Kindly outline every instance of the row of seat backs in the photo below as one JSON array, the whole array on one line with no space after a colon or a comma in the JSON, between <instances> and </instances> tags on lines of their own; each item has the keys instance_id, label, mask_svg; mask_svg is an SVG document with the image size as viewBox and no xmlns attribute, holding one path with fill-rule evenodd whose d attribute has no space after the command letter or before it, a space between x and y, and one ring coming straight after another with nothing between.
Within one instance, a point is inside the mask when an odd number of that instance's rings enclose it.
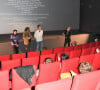
<instances>
[{"instance_id":1,"label":"row of seat backs","mask_svg":"<svg viewBox=\"0 0 100 90\"><path fill-rule=\"evenodd\" d=\"M85 73L87 74L76 75L73 80L70 78L65 79L52 82L38 85L35 87L35 90L100 90L100 71L93 71L95 72Z\"/></svg>"},{"instance_id":2,"label":"row of seat backs","mask_svg":"<svg viewBox=\"0 0 100 90\"><path fill-rule=\"evenodd\" d=\"M44 50L40 52L41 51L29 52L27 53L27 56L29 59L30 57L34 57L34 56L40 56L40 53L41 53L41 55L52 54L52 53L59 53L59 52L63 52L64 51L64 52L69 52L69 51L75 50L75 52L77 52L76 50L78 50L78 49L82 49L83 52L82 53L83 53L82 55L85 55L84 52L86 52L86 50L88 51L89 54L89 51L91 51L92 50L92 52L90 54L94 53L95 48L96 48L100 46L100 42L92 42L92 43L84 44L84 45L70 46L70 47L61 47L61 48L54 48L54 50L53 49L50 49L50 50ZM12 54L12 59L21 59L26 57L26 53L20 53L20 54ZM0 62L1 60L10 60L10 55L0 55ZM92 47L94 47L94 50L91 49ZM72 52L72 53L74 53ZM83 48L83 49L82 48ZM88 48L89 48L89 49ZM84 50L85 49L85 50Z\"/></svg>"},{"instance_id":3,"label":"row of seat backs","mask_svg":"<svg viewBox=\"0 0 100 90\"><path fill-rule=\"evenodd\" d=\"M54 63L44 64L40 64L39 76L37 82L37 84L45 83L58 80L59 78L60 80L60 62L56 62ZM62 64L61 73L65 72L69 72L67 71L72 70L77 73L78 71L77 70L79 59L80 58L75 58L77 59L71 60L66 60L62 62ZM16 80L12 80L15 82L12 84L14 89L14 85L16 89L17 87L17 83L19 88L19 86L21 87L24 85L21 86L20 85L19 79L16 79L17 78L18 78L16 74L13 69L13 73L15 73L14 76L15 74L14 78L15 77ZM95 54L98 55L100 58L100 54ZM99 63L97 62L97 63L93 65L95 65ZM96 68L98 68L98 65L100 67L98 64L97 66ZM26 85L24 83L25 87ZM72 62L73 61L73 64ZM12 76L13 78L13 75Z\"/></svg>"},{"instance_id":4,"label":"row of seat backs","mask_svg":"<svg viewBox=\"0 0 100 90\"><path fill-rule=\"evenodd\" d=\"M24 80L20 78L18 74L16 73L14 69L12 69L12 90L18 90L29 87L35 86L36 84L49 82L58 80L60 78L59 74L60 76L59 71L60 73L60 62L57 62L53 63L48 64L50 65L47 64L43 65L45 64L41 64L40 67L39 74L40 72L38 80L36 78L36 73L35 76L32 77L32 85L28 85ZM37 68L36 66L35 70L35 72ZM7 90L8 89L4 89L2 90ZM0 71L0 72L4 72L2 71ZM8 80L9 78L6 79ZM8 75L6 76L8 77ZM2 88L4 87L0 87ZM0 89L1 90L3 89Z\"/></svg>"},{"instance_id":5,"label":"row of seat backs","mask_svg":"<svg viewBox=\"0 0 100 90\"><path fill-rule=\"evenodd\" d=\"M12 88L12 90L22 90L23 89L24 90L24 88L33 88L31 87L36 85L36 74L34 75L32 77L32 85L27 84L17 73L13 68L12 70L12 82L9 81L9 70L1 71L0 72L0 90L10 90L8 89ZM35 73L36 73L37 67L35 66L33 66ZM11 86L10 88L10 84L11 82Z\"/></svg>"},{"instance_id":6,"label":"row of seat backs","mask_svg":"<svg viewBox=\"0 0 100 90\"><path fill-rule=\"evenodd\" d=\"M95 51L97 47L93 47L95 48L90 48L82 49L84 50L79 49L72 51L67 51L61 52L61 51L56 54L59 55L62 53L67 53L68 54L70 58L79 57L84 55L95 54ZM26 57L26 54L25 53L22 53L18 54L12 54L12 60L15 59L22 59ZM36 51L38 52L28 52L28 58L35 57L40 55L39 52L41 51ZM1 55L0 57L0 61L9 60L10 60L10 55ZM54 54L46 52L46 54L45 55L41 55L40 57L44 57L42 56L47 57L45 56L49 57L49 56ZM99 49L100 47L100 46L98 47Z\"/></svg>"},{"instance_id":7,"label":"row of seat backs","mask_svg":"<svg viewBox=\"0 0 100 90\"><path fill-rule=\"evenodd\" d=\"M1 70L11 69L15 67L23 65L22 66L30 65L34 65L38 66L39 64L39 56L34 56L36 57L28 58L24 58L21 60L22 59L17 59L9 60L1 61ZM53 62L55 62L55 56L56 58L55 54L51 54L49 55L42 55L40 58L40 63L42 64L44 62L45 58L49 58L48 57L52 58Z\"/></svg>"},{"instance_id":8,"label":"row of seat backs","mask_svg":"<svg viewBox=\"0 0 100 90\"><path fill-rule=\"evenodd\" d=\"M81 49L75 50L70 52L69 51L65 51L63 52L63 51L60 51L57 53L57 55L61 54L61 53L67 53L69 55L70 58L79 57L79 56L83 56L83 55L95 54L95 50L96 48L100 48L100 46L97 47L94 47L94 48L86 48L86 49L84 49L81 51ZM20 53L20 54L12 54L12 61L13 59L22 59L26 57L26 54L25 53ZM40 51L36 51L36 52L28 52L28 58L35 57L40 55ZM0 61L4 61L4 60L10 60L10 55L2 55L0 56ZM42 52L45 52L45 54L44 55L42 55L40 57L43 57L44 56L44 57L49 57L50 55L54 55L51 53L51 50L50 50L50 53L48 53L49 50L46 50ZM69 48L71 48L70 46ZM67 47L68 48L68 47ZM59 48L60 49L60 48ZM67 49L68 50L68 49Z\"/></svg>"},{"instance_id":9,"label":"row of seat backs","mask_svg":"<svg viewBox=\"0 0 100 90\"><path fill-rule=\"evenodd\" d=\"M1 70L9 70L15 67L21 66L21 63L23 67L24 66L29 65L33 65L38 66L39 64L39 57L34 57L32 58L26 58L22 59L22 63L21 60L19 59L12 60L2 61L1 64ZM82 56L79 58L73 58L66 60L62 61L62 63L68 64L64 66L66 66L71 65L68 63L72 63L72 64L76 62L74 61L79 62L78 64L82 62L89 62L93 67L95 71L96 69L100 68L100 63L99 59L100 57L100 53L96 53L98 54L94 54ZM41 58L40 63L41 64L42 64L47 56L47 54L45 57L45 55ZM55 54L54 54L50 56L52 59L54 63L55 61Z\"/></svg>"}]
</instances>

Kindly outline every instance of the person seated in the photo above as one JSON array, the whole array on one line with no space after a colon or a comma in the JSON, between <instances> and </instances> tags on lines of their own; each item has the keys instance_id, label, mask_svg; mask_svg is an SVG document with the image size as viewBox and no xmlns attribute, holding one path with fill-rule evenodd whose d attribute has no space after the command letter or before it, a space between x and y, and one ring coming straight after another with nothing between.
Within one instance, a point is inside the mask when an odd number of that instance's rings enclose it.
<instances>
[{"instance_id":1,"label":"person seated","mask_svg":"<svg viewBox=\"0 0 100 90\"><path fill-rule=\"evenodd\" d=\"M89 73L87 72L92 72L93 70L92 65L91 67L90 63L86 62L81 62L83 63L80 63L78 67L79 73L80 74Z\"/></svg>"},{"instance_id":2,"label":"person seated","mask_svg":"<svg viewBox=\"0 0 100 90\"><path fill-rule=\"evenodd\" d=\"M47 50L47 47L43 47L43 50Z\"/></svg>"},{"instance_id":3,"label":"person seated","mask_svg":"<svg viewBox=\"0 0 100 90\"><path fill-rule=\"evenodd\" d=\"M71 46L76 46L77 44L76 40L75 42L74 40L71 44Z\"/></svg>"},{"instance_id":4,"label":"person seated","mask_svg":"<svg viewBox=\"0 0 100 90\"><path fill-rule=\"evenodd\" d=\"M94 40L96 42L98 42L99 40L96 36Z\"/></svg>"},{"instance_id":5,"label":"person seated","mask_svg":"<svg viewBox=\"0 0 100 90\"><path fill-rule=\"evenodd\" d=\"M44 62L43 63L43 64L52 63L53 63L53 60L50 58L46 58Z\"/></svg>"},{"instance_id":6,"label":"person seated","mask_svg":"<svg viewBox=\"0 0 100 90\"><path fill-rule=\"evenodd\" d=\"M96 53L100 53L100 49L98 48L96 48Z\"/></svg>"},{"instance_id":7,"label":"person seated","mask_svg":"<svg viewBox=\"0 0 100 90\"><path fill-rule=\"evenodd\" d=\"M77 75L76 73L71 70L70 72L61 73L60 75L60 79L71 78L72 78Z\"/></svg>"},{"instance_id":8,"label":"person seated","mask_svg":"<svg viewBox=\"0 0 100 90\"><path fill-rule=\"evenodd\" d=\"M68 54L64 53L62 53L61 56L58 56L58 61L60 61L64 60L69 59L69 58Z\"/></svg>"},{"instance_id":9,"label":"person seated","mask_svg":"<svg viewBox=\"0 0 100 90\"><path fill-rule=\"evenodd\" d=\"M53 60L50 58L46 58L43 63L43 64L52 63L53 63ZM39 70L38 68L36 75L37 80L39 75Z\"/></svg>"},{"instance_id":10,"label":"person seated","mask_svg":"<svg viewBox=\"0 0 100 90\"><path fill-rule=\"evenodd\" d=\"M79 74L83 74L86 73L94 71L93 70L91 65L87 62L83 62L79 64L78 68ZM77 75L76 73L71 70L70 71L70 72L61 73L60 75L61 79L69 78L73 78L76 74Z\"/></svg>"}]
</instances>

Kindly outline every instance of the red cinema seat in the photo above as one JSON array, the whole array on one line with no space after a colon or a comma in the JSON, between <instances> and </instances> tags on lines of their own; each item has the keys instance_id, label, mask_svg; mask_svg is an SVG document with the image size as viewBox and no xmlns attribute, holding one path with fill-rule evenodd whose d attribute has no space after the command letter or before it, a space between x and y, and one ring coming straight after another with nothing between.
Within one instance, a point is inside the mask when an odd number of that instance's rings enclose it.
<instances>
[{"instance_id":1,"label":"red cinema seat","mask_svg":"<svg viewBox=\"0 0 100 90\"><path fill-rule=\"evenodd\" d=\"M66 52L74 50L74 47L72 46L68 47L65 47L64 50Z\"/></svg>"},{"instance_id":2,"label":"red cinema seat","mask_svg":"<svg viewBox=\"0 0 100 90\"><path fill-rule=\"evenodd\" d=\"M23 90L31 90L31 88L23 88L25 89L20 89Z\"/></svg>"},{"instance_id":3,"label":"red cinema seat","mask_svg":"<svg viewBox=\"0 0 100 90\"><path fill-rule=\"evenodd\" d=\"M32 52L28 52L27 54L27 58L36 57L36 56L40 56L40 51L36 51Z\"/></svg>"},{"instance_id":4,"label":"red cinema seat","mask_svg":"<svg viewBox=\"0 0 100 90\"><path fill-rule=\"evenodd\" d=\"M71 51L70 54L70 58L80 57L81 53L81 49L79 49L77 50Z\"/></svg>"},{"instance_id":5,"label":"red cinema seat","mask_svg":"<svg viewBox=\"0 0 100 90\"><path fill-rule=\"evenodd\" d=\"M22 66L33 65L38 66L39 64L39 56L31 58L26 58L22 59Z\"/></svg>"},{"instance_id":6,"label":"red cinema seat","mask_svg":"<svg viewBox=\"0 0 100 90\"><path fill-rule=\"evenodd\" d=\"M80 57L80 63L83 62L89 62L92 66L94 58L94 54L89 54L91 55L85 55Z\"/></svg>"},{"instance_id":7,"label":"red cinema seat","mask_svg":"<svg viewBox=\"0 0 100 90\"><path fill-rule=\"evenodd\" d=\"M71 70L76 73L78 73L78 68L77 70L79 63L79 58L72 58L74 59L63 60L62 62L61 69L61 73L64 73L72 71Z\"/></svg>"},{"instance_id":8,"label":"red cinema seat","mask_svg":"<svg viewBox=\"0 0 100 90\"><path fill-rule=\"evenodd\" d=\"M55 62L55 54L50 54L48 55L41 55L40 58L40 64L44 64L42 63L44 62L46 58L50 58L54 61L52 62Z\"/></svg>"},{"instance_id":9,"label":"red cinema seat","mask_svg":"<svg viewBox=\"0 0 100 90\"><path fill-rule=\"evenodd\" d=\"M100 41L98 41L97 43L96 41L96 46L100 46Z\"/></svg>"},{"instance_id":10,"label":"red cinema seat","mask_svg":"<svg viewBox=\"0 0 100 90\"><path fill-rule=\"evenodd\" d=\"M93 71L95 72L91 72L83 74L77 75L74 77L72 86L71 90L95 90L97 84L100 79L100 71Z\"/></svg>"},{"instance_id":11,"label":"red cinema seat","mask_svg":"<svg viewBox=\"0 0 100 90\"><path fill-rule=\"evenodd\" d=\"M82 49L89 48L90 47L90 43L86 43L88 44L83 44L82 47Z\"/></svg>"},{"instance_id":12,"label":"red cinema seat","mask_svg":"<svg viewBox=\"0 0 100 90\"><path fill-rule=\"evenodd\" d=\"M95 54L93 62L93 66L92 64L94 70L98 70L96 69L100 68L100 53L96 53L98 54Z\"/></svg>"},{"instance_id":13,"label":"red cinema seat","mask_svg":"<svg viewBox=\"0 0 100 90\"><path fill-rule=\"evenodd\" d=\"M53 50L51 49L49 50L43 50L41 51L41 55L43 55L52 54L53 52Z\"/></svg>"},{"instance_id":14,"label":"red cinema seat","mask_svg":"<svg viewBox=\"0 0 100 90\"><path fill-rule=\"evenodd\" d=\"M90 47L95 47L96 46L96 42L91 42L90 45Z\"/></svg>"},{"instance_id":15,"label":"red cinema seat","mask_svg":"<svg viewBox=\"0 0 100 90\"><path fill-rule=\"evenodd\" d=\"M60 47L62 48L54 48L53 54L54 52L55 54L61 52L65 51L64 50L64 47Z\"/></svg>"},{"instance_id":16,"label":"red cinema seat","mask_svg":"<svg viewBox=\"0 0 100 90\"><path fill-rule=\"evenodd\" d=\"M1 70L9 70L15 67L21 66L21 60L19 59L15 59L17 60L13 60L3 61L1 63Z\"/></svg>"},{"instance_id":17,"label":"red cinema seat","mask_svg":"<svg viewBox=\"0 0 100 90\"><path fill-rule=\"evenodd\" d=\"M66 53L70 58L70 52L59 52L61 53L57 53L56 60L57 61L59 61L58 59L58 55L60 57L60 62L61 60L61 54Z\"/></svg>"},{"instance_id":18,"label":"red cinema seat","mask_svg":"<svg viewBox=\"0 0 100 90\"><path fill-rule=\"evenodd\" d=\"M36 82L36 68L38 67L33 66L33 67L35 71L35 73L32 77L32 81L31 79L32 84L30 85L24 80L20 77L14 69L12 71L12 90L22 90L26 88L30 88L34 86L35 86Z\"/></svg>"},{"instance_id":19,"label":"red cinema seat","mask_svg":"<svg viewBox=\"0 0 100 90\"><path fill-rule=\"evenodd\" d=\"M60 77L59 73L60 69L60 62L53 62L55 63L41 64L40 65L39 74L37 82L37 84L50 82L58 80Z\"/></svg>"},{"instance_id":20,"label":"red cinema seat","mask_svg":"<svg viewBox=\"0 0 100 90\"><path fill-rule=\"evenodd\" d=\"M0 55L0 61L9 60L10 60L10 55Z\"/></svg>"},{"instance_id":21,"label":"red cinema seat","mask_svg":"<svg viewBox=\"0 0 100 90\"><path fill-rule=\"evenodd\" d=\"M100 79L96 86L95 90L100 90Z\"/></svg>"},{"instance_id":22,"label":"red cinema seat","mask_svg":"<svg viewBox=\"0 0 100 90\"><path fill-rule=\"evenodd\" d=\"M93 48L84 48L86 49L82 49L82 51L81 56L86 55L93 54L92 49Z\"/></svg>"},{"instance_id":23,"label":"red cinema seat","mask_svg":"<svg viewBox=\"0 0 100 90\"><path fill-rule=\"evenodd\" d=\"M82 45L76 45L75 47L74 45L74 50L82 49Z\"/></svg>"},{"instance_id":24,"label":"red cinema seat","mask_svg":"<svg viewBox=\"0 0 100 90\"><path fill-rule=\"evenodd\" d=\"M26 53L20 53L18 54L12 54L12 60L18 59L22 59L26 57Z\"/></svg>"},{"instance_id":25,"label":"red cinema seat","mask_svg":"<svg viewBox=\"0 0 100 90\"><path fill-rule=\"evenodd\" d=\"M9 71L0 71L0 90L9 90Z\"/></svg>"},{"instance_id":26,"label":"red cinema seat","mask_svg":"<svg viewBox=\"0 0 100 90\"><path fill-rule=\"evenodd\" d=\"M43 84L37 85L35 88L35 90L70 90L71 86L72 80L71 78L69 78L65 79L56 81Z\"/></svg>"}]
</instances>

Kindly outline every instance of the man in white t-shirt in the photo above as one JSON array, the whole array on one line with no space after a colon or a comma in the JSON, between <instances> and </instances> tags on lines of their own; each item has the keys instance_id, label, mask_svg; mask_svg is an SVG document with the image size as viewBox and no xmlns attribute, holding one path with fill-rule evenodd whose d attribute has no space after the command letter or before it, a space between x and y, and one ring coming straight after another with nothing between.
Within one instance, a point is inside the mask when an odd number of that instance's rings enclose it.
<instances>
[{"instance_id":1,"label":"man in white t-shirt","mask_svg":"<svg viewBox=\"0 0 100 90\"><path fill-rule=\"evenodd\" d=\"M41 29L41 25L37 25L37 29L34 34L34 37L36 41L36 51L41 51L43 48L43 30Z\"/></svg>"}]
</instances>

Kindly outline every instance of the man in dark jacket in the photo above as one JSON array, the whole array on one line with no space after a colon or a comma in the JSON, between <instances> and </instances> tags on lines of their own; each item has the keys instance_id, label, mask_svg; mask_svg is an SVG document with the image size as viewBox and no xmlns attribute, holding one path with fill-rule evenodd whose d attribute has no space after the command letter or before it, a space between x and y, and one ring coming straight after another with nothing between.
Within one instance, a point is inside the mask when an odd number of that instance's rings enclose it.
<instances>
[{"instance_id":1,"label":"man in dark jacket","mask_svg":"<svg viewBox=\"0 0 100 90\"><path fill-rule=\"evenodd\" d=\"M70 29L72 28L68 27L67 27L63 34L65 35L65 41L64 46L65 48L67 43L67 46L70 46L71 38L70 40L71 33Z\"/></svg>"}]
</instances>

